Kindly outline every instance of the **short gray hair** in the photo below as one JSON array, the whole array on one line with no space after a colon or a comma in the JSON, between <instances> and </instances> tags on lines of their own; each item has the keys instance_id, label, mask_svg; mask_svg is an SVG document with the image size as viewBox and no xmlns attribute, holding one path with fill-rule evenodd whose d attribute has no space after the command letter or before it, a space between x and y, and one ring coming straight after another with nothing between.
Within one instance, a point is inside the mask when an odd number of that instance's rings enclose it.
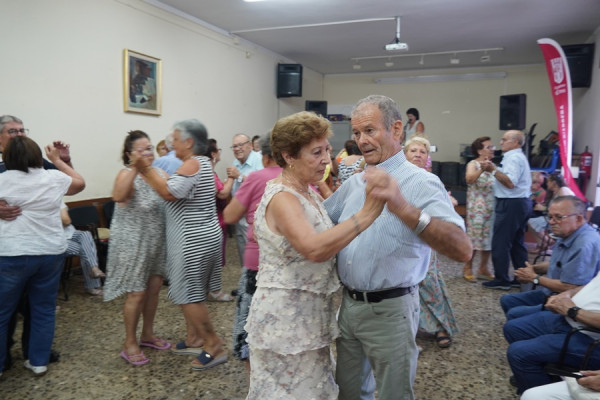
<instances>
[{"instance_id":1,"label":"short gray hair","mask_svg":"<svg viewBox=\"0 0 600 400\"><path fill-rule=\"evenodd\" d=\"M274 159L271 147L270 140L270 136L271 134L269 130L265 136L259 139L259 141L261 148L261 152L263 156L265 155L272 159Z\"/></svg>"},{"instance_id":2,"label":"short gray hair","mask_svg":"<svg viewBox=\"0 0 600 400\"><path fill-rule=\"evenodd\" d=\"M204 155L206 151L208 143L208 134L205 126L198 119L188 119L176 123L173 128L174 131L179 131L180 135L183 140L190 138L193 140L193 153L196 155Z\"/></svg>"},{"instance_id":3,"label":"short gray hair","mask_svg":"<svg viewBox=\"0 0 600 400\"><path fill-rule=\"evenodd\" d=\"M165 137L164 141L165 145L167 148L169 152L173 150L173 135L174 134L170 133Z\"/></svg>"},{"instance_id":4,"label":"short gray hair","mask_svg":"<svg viewBox=\"0 0 600 400\"><path fill-rule=\"evenodd\" d=\"M565 201L570 203L574 213L581 216L585 219L586 215L587 207L586 203L578 197L570 195L568 196L559 196L554 198L550 201L549 206L556 203L565 202Z\"/></svg>"},{"instance_id":5,"label":"short gray hair","mask_svg":"<svg viewBox=\"0 0 600 400\"><path fill-rule=\"evenodd\" d=\"M396 121L402 121L402 114L398 106L394 100L386 96L380 95L369 95L369 96L358 101L352 111L352 116L356 112L358 108L365 104L372 104L378 107L381 113L385 129L389 131Z\"/></svg>"},{"instance_id":6,"label":"short gray hair","mask_svg":"<svg viewBox=\"0 0 600 400\"><path fill-rule=\"evenodd\" d=\"M13 122L21 124L23 124L23 121L20 119L14 116L10 115L4 115L0 116L0 130L1 132L4 128L4 125L8 123Z\"/></svg>"}]
</instances>

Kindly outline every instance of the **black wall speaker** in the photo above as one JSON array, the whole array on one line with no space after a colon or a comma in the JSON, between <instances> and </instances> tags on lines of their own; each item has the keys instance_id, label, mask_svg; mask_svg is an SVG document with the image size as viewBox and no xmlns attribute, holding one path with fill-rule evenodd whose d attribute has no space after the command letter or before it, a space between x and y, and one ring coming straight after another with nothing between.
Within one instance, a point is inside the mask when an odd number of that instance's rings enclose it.
<instances>
[{"instance_id":1,"label":"black wall speaker","mask_svg":"<svg viewBox=\"0 0 600 400\"><path fill-rule=\"evenodd\" d=\"M571 82L571 86L574 88L585 87L590 87L591 85L595 44L580 44L576 45L561 46L564 52L569 66Z\"/></svg>"},{"instance_id":2,"label":"black wall speaker","mask_svg":"<svg viewBox=\"0 0 600 400\"><path fill-rule=\"evenodd\" d=\"M277 71L277 98L288 97L302 97L302 64L278 64Z\"/></svg>"},{"instance_id":3,"label":"black wall speaker","mask_svg":"<svg viewBox=\"0 0 600 400\"><path fill-rule=\"evenodd\" d=\"M499 130L523 130L526 125L526 94L515 94L513 95L508 95L500 96L500 107Z\"/></svg>"},{"instance_id":4,"label":"black wall speaker","mask_svg":"<svg viewBox=\"0 0 600 400\"><path fill-rule=\"evenodd\" d=\"M306 100L305 105L305 111L311 111L315 113L324 117L327 117L327 101L320 101Z\"/></svg>"}]
</instances>

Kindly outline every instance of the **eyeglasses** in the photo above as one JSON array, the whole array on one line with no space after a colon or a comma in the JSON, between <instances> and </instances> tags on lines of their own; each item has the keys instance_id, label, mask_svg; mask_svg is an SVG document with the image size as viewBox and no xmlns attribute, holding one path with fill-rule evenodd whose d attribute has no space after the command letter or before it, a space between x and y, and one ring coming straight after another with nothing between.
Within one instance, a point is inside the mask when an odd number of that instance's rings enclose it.
<instances>
[{"instance_id":1,"label":"eyeglasses","mask_svg":"<svg viewBox=\"0 0 600 400\"><path fill-rule=\"evenodd\" d=\"M489 146L485 146L484 148L490 150L495 150L496 148L496 146L492 145L487 145Z\"/></svg>"},{"instance_id":2,"label":"eyeglasses","mask_svg":"<svg viewBox=\"0 0 600 400\"><path fill-rule=\"evenodd\" d=\"M549 222L553 220L558 223L562 222L563 221L567 218L571 216L575 216L579 214L570 214L562 216L560 215L554 215L550 214L546 216L546 220Z\"/></svg>"},{"instance_id":3,"label":"eyeglasses","mask_svg":"<svg viewBox=\"0 0 600 400\"><path fill-rule=\"evenodd\" d=\"M248 141L239 144L235 144L230 147L233 150L243 147L243 146L248 144L250 143L249 139Z\"/></svg>"},{"instance_id":4,"label":"eyeglasses","mask_svg":"<svg viewBox=\"0 0 600 400\"><path fill-rule=\"evenodd\" d=\"M27 134L29 131L29 129L22 128L20 129L8 129L7 132L10 136L16 136L19 134Z\"/></svg>"},{"instance_id":5,"label":"eyeglasses","mask_svg":"<svg viewBox=\"0 0 600 400\"><path fill-rule=\"evenodd\" d=\"M154 148L153 144L148 146L144 148L141 148L135 149L135 151L140 152L149 151L147 152L152 152Z\"/></svg>"}]
</instances>

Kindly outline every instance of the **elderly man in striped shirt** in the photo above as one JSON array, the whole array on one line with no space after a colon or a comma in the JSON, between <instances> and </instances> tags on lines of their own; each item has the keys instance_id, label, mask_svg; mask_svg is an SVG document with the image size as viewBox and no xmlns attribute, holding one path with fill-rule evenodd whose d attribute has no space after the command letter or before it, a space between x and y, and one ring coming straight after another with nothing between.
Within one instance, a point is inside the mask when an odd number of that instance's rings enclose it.
<instances>
[{"instance_id":1,"label":"elderly man in striped shirt","mask_svg":"<svg viewBox=\"0 0 600 400\"><path fill-rule=\"evenodd\" d=\"M340 399L373 399L375 387L373 375L374 370L379 400L414 399L413 386L416 370L418 353L415 338L417 332L419 313L418 283L425 278L429 263L431 248L458 261L467 261L471 256L472 246L464 230L463 220L454 210L444 186L436 176L408 162L400 149L403 137L401 114L395 102L384 96L373 95L359 101L352 113L352 125L353 135L368 165L365 172L353 175L324 203L332 222L340 223L360 209L365 201L365 180L374 185L373 193L388 202L379 218L338 254L338 273L345 288L339 318L341 335L337 340L337 364L336 379L340 389Z\"/></svg>"}]
</instances>

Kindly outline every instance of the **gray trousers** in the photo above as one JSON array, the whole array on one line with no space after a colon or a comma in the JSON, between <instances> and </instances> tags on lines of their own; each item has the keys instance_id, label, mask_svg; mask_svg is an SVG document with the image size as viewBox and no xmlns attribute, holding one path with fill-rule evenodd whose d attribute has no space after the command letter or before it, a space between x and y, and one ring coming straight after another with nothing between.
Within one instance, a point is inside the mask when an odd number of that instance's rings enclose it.
<instances>
[{"instance_id":1,"label":"gray trousers","mask_svg":"<svg viewBox=\"0 0 600 400\"><path fill-rule=\"evenodd\" d=\"M340 388L339 400L374 399L375 381L379 400L414 400L413 385L416 376L418 351L415 339L418 327L419 315L419 296L417 290L400 297L382 300L378 303L369 303L353 300L345 289L338 319L341 335L336 341L337 355L336 380Z\"/></svg>"}]
</instances>

